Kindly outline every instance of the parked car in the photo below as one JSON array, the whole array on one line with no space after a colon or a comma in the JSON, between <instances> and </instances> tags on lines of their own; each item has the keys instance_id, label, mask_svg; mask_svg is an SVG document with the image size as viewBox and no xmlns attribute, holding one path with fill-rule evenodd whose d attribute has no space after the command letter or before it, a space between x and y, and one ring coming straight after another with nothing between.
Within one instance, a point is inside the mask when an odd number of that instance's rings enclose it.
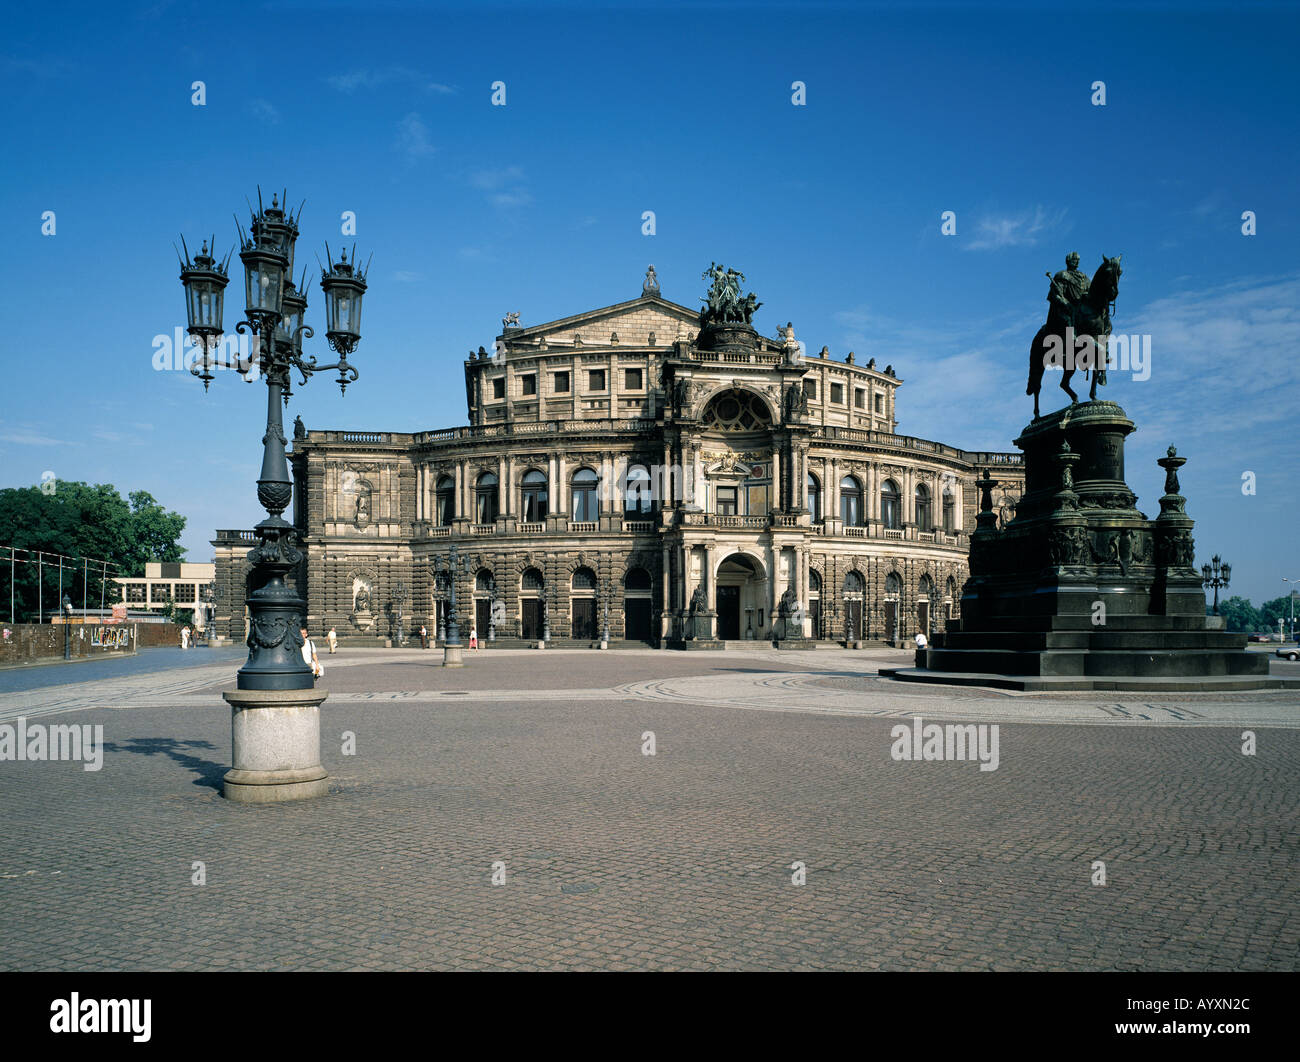
<instances>
[{"instance_id":1,"label":"parked car","mask_svg":"<svg viewBox=\"0 0 1300 1062\"><path fill-rule=\"evenodd\" d=\"M1267 634L1254 633L1248 636L1248 642L1263 643L1271 641L1271 636Z\"/></svg>"},{"instance_id":2,"label":"parked car","mask_svg":"<svg viewBox=\"0 0 1300 1062\"><path fill-rule=\"evenodd\" d=\"M1293 662L1300 660L1300 646L1284 646L1276 649L1274 654Z\"/></svg>"}]
</instances>

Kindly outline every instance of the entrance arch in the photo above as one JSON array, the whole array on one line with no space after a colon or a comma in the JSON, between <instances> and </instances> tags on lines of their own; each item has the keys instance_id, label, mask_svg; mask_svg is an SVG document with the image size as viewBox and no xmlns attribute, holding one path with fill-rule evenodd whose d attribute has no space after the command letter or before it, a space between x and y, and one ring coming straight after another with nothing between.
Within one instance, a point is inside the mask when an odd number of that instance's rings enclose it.
<instances>
[{"instance_id":1,"label":"entrance arch","mask_svg":"<svg viewBox=\"0 0 1300 1062\"><path fill-rule=\"evenodd\" d=\"M725 557L719 564L714 575L715 607L717 614L717 637L722 640L758 639L763 637L763 631L770 628L771 619L765 607L767 596L767 576L765 567L759 559L742 552L735 552Z\"/></svg>"}]
</instances>

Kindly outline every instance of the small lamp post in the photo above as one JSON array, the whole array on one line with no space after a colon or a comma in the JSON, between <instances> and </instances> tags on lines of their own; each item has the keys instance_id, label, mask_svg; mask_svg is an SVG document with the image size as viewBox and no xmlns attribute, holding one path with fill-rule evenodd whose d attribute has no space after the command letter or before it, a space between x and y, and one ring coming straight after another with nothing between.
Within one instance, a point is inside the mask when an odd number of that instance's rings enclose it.
<instances>
[{"instance_id":1,"label":"small lamp post","mask_svg":"<svg viewBox=\"0 0 1300 1062\"><path fill-rule=\"evenodd\" d=\"M395 641L399 648L405 645L404 618L404 604L410 595L405 580L399 580L396 585L394 596L397 607L397 627Z\"/></svg>"},{"instance_id":2,"label":"small lamp post","mask_svg":"<svg viewBox=\"0 0 1300 1062\"><path fill-rule=\"evenodd\" d=\"M1295 641L1295 624L1294 607L1297 591L1293 586L1288 595L1290 606L1290 640ZM1290 579L1284 578L1282 582L1290 584L1300 583L1300 579Z\"/></svg>"},{"instance_id":3,"label":"small lamp post","mask_svg":"<svg viewBox=\"0 0 1300 1062\"><path fill-rule=\"evenodd\" d=\"M488 586L489 600L489 619L487 639L490 643L495 641L495 617L497 601L497 586L494 578L490 578Z\"/></svg>"},{"instance_id":4,"label":"small lamp post","mask_svg":"<svg viewBox=\"0 0 1300 1062\"><path fill-rule=\"evenodd\" d=\"M64 654L65 660L71 660L71 641L70 632L72 612L72 603L69 595L65 593L61 603L63 612L64 624Z\"/></svg>"},{"instance_id":5,"label":"small lamp post","mask_svg":"<svg viewBox=\"0 0 1300 1062\"><path fill-rule=\"evenodd\" d=\"M337 369L341 392L359 373L347 360L360 342L361 301L367 286L364 274L343 254L335 264L326 244L329 267L321 270L328 342L339 361L324 366L302 352L302 340L315 334L302 320L308 302L292 281L298 218L274 198L271 207L263 206L259 189L259 203L247 230L237 224L245 281L245 318L236 324L236 332L253 336L253 359L223 360L216 350L223 332L222 313L230 256L218 264L206 243L192 260L185 242L180 277L185 291L188 331L202 353L190 371L208 387L216 367L264 377L267 385L267 417L257 495L268 516L255 527L257 543L248 555L257 589L247 597L249 659L237 675L236 689L222 694L232 707L233 768L223 780L226 798L247 802L275 802L323 795L329 790L319 751L319 706L328 694L315 690L310 666L303 661L301 629L307 604L284 580L302 561L295 527L281 516L293 499L281 409L291 396L291 372L298 371L303 385L315 372Z\"/></svg>"},{"instance_id":6,"label":"small lamp post","mask_svg":"<svg viewBox=\"0 0 1300 1062\"><path fill-rule=\"evenodd\" d=\"M1219 608L1218 592L1220 588L1227 588L1229 584L1231 566L1226 562L1222 562L1220 555L1215 554L1210 562L1202 565L1202 581L1204 589L1214 589L1213 615L1219 616Z\"/></svg>"},{"instance_id":7,"label":"small lamp post","mask_svg":"<svg viewBox=\"0 0 1300 1062\"><path fill-rule=\"evenodd\" d=\"M458 575L468 575L469 565L468 558L459 555L455 543L450 546L448 562L448 576L449 582L446 627L446 638L444 644L444 667L463 667L462 646L456 608L456 580Z\"/></svg>"},{"instance_id":8,"label":"small lamp post","mask_svg":"<svg viewBox=\"0 0 1300 1062\"><path fill-rule=\"evenodd\" d=\"M609 618L610 606L613 595L613 584L607 579L602 585L601 590L602 620L601 648L606 650L609 646L610 638Z\"/></svg>"},{"instance_id":9,"label":"small lamp post","mask_svg":"<svg viewBox=\"0 0 1300 1062\"><path fill-rule=\"evenodd\" d=\"M550 610L549 595L551 591L551 587L547 586L543 590L541 600L543 619L543 643L549 643L551 639L550 622Z\"/></svg>"}]
</instances>

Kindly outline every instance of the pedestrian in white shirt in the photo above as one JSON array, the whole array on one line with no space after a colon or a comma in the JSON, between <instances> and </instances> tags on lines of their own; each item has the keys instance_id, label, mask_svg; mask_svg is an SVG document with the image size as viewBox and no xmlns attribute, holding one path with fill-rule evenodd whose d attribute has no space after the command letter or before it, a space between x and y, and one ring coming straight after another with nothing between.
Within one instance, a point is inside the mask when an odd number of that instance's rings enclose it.
<instances>
[{"instance_id":1,"label":"pedestrian in white shirt","mask_svg":"<svg viewBox=\"0 0 1300 1062\"><path fill-rule=\"evenodd\" d=\"M323 668L318 659L314 641L309 638L307 628L303 626L301 633L303 640L302 652L304 663L309 666L315 680L323 676Z\"/></svg>"}]
</instances>

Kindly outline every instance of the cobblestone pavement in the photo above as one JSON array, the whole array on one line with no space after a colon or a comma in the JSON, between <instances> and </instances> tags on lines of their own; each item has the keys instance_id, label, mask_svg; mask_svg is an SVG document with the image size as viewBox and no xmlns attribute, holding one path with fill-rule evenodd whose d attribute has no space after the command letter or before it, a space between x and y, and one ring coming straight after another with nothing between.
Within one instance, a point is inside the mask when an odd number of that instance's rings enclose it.
<instances>
[{"instance_id":1,"label":"cobblestone pavement","mask_svg":"<svg viewBox=\"0 0 1300 1062\"><path fill-rule=\"evenodd\" d=\"M99 773L75 763L0 762L0 969L1295 969L1300 962L1296 853L1300 835L1300 704L1294 694L1124 700L905 688L872 677L900 653L486 652L457 672L428 666L418 651L344 654L326 661L330 697L322 709L323 757L334 791L321 800L266 807L227 804L217 792L230 755L229 711L211 691L232 685L230 665L0 695L0 717L59 715L58 723L103 723L108 750ZM1000 766L993 772L971 762L894 762L890 729L913 716L1000 721ZM1242 720L1256 729L1256 755L1242 755ZM343 732L356 734L356 755L342 755ZM1096 860L1105 861L1106 885L1093 885ZM656 755L642 754L646 731L655 733ZM207 884L192 884L195 860L203 863Z\"/></svg>"}]
</instances>

